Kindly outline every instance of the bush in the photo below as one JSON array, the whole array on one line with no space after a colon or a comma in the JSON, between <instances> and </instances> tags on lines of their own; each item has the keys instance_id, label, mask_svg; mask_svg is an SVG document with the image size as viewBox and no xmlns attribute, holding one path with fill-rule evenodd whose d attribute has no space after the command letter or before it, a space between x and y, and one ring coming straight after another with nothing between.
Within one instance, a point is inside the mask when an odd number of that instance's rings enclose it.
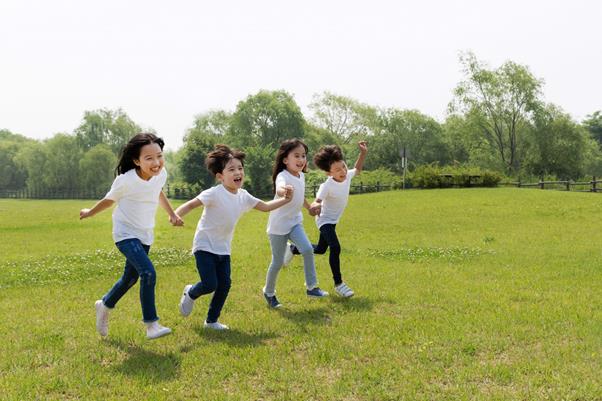
<instances>
[{"instance_id":1,"label":"bush","mask_svg":"<svg viewBox=\"0 0 602 401\"><path fill-rule=\"evenodd\" d=\"M461 166L447 166L441 167L435 164L418 166L410 175L410 179L412 187L425 188L447 188L455 186L458 187L496 187L502 179L501 175L495 172L480 169L475 167Z\"/></svg>"}]
</instances>

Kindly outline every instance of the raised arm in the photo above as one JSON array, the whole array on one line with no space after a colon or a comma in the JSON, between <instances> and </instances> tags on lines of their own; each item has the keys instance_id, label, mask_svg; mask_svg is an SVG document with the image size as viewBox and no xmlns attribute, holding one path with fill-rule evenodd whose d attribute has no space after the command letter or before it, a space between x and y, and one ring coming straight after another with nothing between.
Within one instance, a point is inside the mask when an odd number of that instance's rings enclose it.
<instances>
[{"instance_id":1,"label":"raised arm","mask_svg":"<svg viewBox=\"0 0 602 401\"><path fill-rule=\"evenodd\" d=\"M176 213L174 211L169 201L163 191L161 191L159 197L159 202L161 206L168 214L170 223L175 226L182 226L184 223L180 216Z\"/></svg>"},{"instance_id":2,"label":"raised arm","mask_svg":"<svg viewBox=\"0 0 602 401\"><path fill-rule=\"evenodd\" d=\"M91 209L81 209L80 212L80 220L86 218L91 217L104 210L110 207L114 204L114 200L107 199L105 198L96 203Z\"/></svg>"},{"instance_id":3,"label":"raised arm","mask_svg":"<svg viewBox=\"0 0 602 401\"><path fill-rule=\"evenodd\" d=\"M360 151L360 153L354 167L356 170L356 175L360 174L363 168L363 166L368 150L366 141L359 141L358 143L358 147Z\"/></svg>"},{"instance_id":4,"label":"raised arm","mask_svg":"<svg viewBox=\"0 0 602 401\"><path fill-rule=\"evenodd\" d=\"M255 206L254 208L259 211L268 212L280 207L291 201L294 192L294 188L290 185L286 185L288 186L282 187L284 193L281 198L276 199L266 202L260 200Z\"/></svg>"},{"instance_id":5,"label":"raised arm","mask_svg":"<svg viewBox=\"0 0 602 401\"><path fill-rule=\"evenodd\" d=\"M181 205L177 208L175 212L178 216L183 217L187 214L192 210L198 207L202 206L202 202L197 198L194 198Z\"/></svg>"}]
</instances>

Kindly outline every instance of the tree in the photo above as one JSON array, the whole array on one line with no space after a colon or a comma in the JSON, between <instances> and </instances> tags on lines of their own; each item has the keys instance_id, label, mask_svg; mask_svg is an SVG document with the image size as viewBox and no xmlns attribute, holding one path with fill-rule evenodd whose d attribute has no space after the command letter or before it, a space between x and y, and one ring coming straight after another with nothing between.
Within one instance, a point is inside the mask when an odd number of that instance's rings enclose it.
<instances>
[{"instance_id":1,"label":"tree","mask_svg":"<svg viewBox=\"0 0 602 401\"><path fill-rule=\"evenodd\" d=\"M262 90L256 94L248 96L244 101L239 102L232 116L230 134L234 146L244 148L251 146L268 146L275 150L283 140L294 137L301 138L305 137L305 122L302 112L291 95L284 91L268 91Z\"/></svg>"},{"instance_id":2,"label":"tree","mask_svg":"<svg viewBox=\"0 0 602 401\"><path fill-rule=\"evenodd\" d=\"M86 111L84 114L83 122L74 130L78 145L84 152L99 144L105 144L109 146L115 155L118 155L123 147L129 140L133 136L141 131L140 127L130 119L124 111L120 109L114 110L100 109L102 110Z\"/></svg>"},{"instance_id":3,"label":"tree","mask_svg":"<svg viewBox=\"0 0 602 401\"><path fill-rule=\"evenodd\" d=\"M590 115L587 115L585 120L582 123L589 132L592 137L600 144L602 145L602 111L597 111Z\"/></svg>"},{"instance_id":4,"label":"tree","mask_svg":"<svg viewBox=\"0 0 602 401\"><path fill-rule=\"evenodd\" d=\"M226 134L230 128L230 115L223 111L214 111L204 114L198 115L195 119L193 127L189 129L184 138L184 144L180 152L178 159L178 166L184 181L189 184L198 186L205 188L212 186L215 181L213 175L205 168L205 160L207 153L213 149L216 144L226 142Z\"/></svg>"},{"instance_id":5,"label":"tree","mask_svg":"<svg viewBox=\"0 0 602 401\"><path fill-rule=\"evenodd\" d=\"M27 170L15 161L15 156L25 144L32 141L20 135L14 134L7 130L0 130L0 189L22 189L26 187Z\"/></svg>"},{"instance_id":6,"label":"tree","mask_svg":"<svg viewBox=\"0 0 602 401\"><path fill-rule=\"evenodd\" d=\"M24 146L20 148L14 158L15 164L27 172L26 184L28 189L38 191L47 189L44 177L46 169L47 153L44 145L40 142L35 141L24 144Z\"/></svg>"},{"instance_id":7,"label":"tree","mask_svg":"<svg viewBox=\"0 0 602 401\"><path fill-rule=\"evenodd\" d=\"M78 189L79 179L79 163L82 153L79 148L75 137L65 134L57 134L44 142L44 150L46 154L46 161L44 165L43 177L47 188L53 190L71 190Z\"/></svg>"},{"instance_id":8,"label":"tree","mask_svg":"<svg viewBox=\"0 0 602 401\"><path fill-rule=\"evenodd\" d=\"M117 161L116 157L108 145L102 144L98 144L84 154L79 163L79 167L80 189L90 190L97 192L106 192L110 188L114 175L114 171Z\"/></svg>"},{"instance_id":9,"label":"tree","mask_svg":"<svg viewBox=\"0 0 602 401\"><path fill-rule=\"evenodd\" d=\"M493 70L487 69L471 52L460 57L466 79L457 86L454 91L455 97L450 106L450 112L460 111L466 113L467 117L472 119L479 128L479 133L490 147L492 152L496 153L507 171L511 173L517 173L521 164L521 159L524 154L524 140L533 119L533 114L540 106L541 89L543 82L535 78L526 67L510 61L505 63L497 69Z\"/></svg>"}]
</instances>

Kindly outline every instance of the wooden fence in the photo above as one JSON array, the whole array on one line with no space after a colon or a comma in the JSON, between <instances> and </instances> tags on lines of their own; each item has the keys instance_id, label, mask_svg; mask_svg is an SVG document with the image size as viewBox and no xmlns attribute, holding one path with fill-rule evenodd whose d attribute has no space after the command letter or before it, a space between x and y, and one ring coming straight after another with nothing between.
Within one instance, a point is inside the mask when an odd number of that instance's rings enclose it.
<instances>
[{"instance_id":1,"label":"wooden fence","mask_svg":"<svg viewBox=\"0 0 602 401\"><path fill-rule=\"evenodd\" d=\"M595 176L593 176L591 181L587 181L577 182L569 180L553 181L549 181L541 180L534 183L512 182L499 183L502 186L511 186L521 188L536 188L544 190L559 190L581 192L594 192L592 193L602 192L602 180L597 180Z\"/></svg>"}]
</instances>

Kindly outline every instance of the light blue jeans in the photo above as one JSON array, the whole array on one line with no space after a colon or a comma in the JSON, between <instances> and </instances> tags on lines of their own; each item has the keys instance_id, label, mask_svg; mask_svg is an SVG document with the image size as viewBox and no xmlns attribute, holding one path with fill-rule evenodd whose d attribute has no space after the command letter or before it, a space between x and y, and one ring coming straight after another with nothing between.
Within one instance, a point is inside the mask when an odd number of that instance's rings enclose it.
<instances>
[{"instance_id":1,"label":"light blue jeans","mask_svg":"<svg viewBox=\"0 0 602 401\"><path fill-rule=\"evenodd\" d=\"M293 227L290 233L283 235L268 234L272 253L272 259L269 267L267 273L265 286L263 290L266 295L271 296L276 294L275 288L278 274L283 265L285 251L287 246L287 240L293 242L299 252L303 257L304 261L305 285L310 290L318 286L317 278L314 260L314 252L313 247L306 234L301 223Z\"/></svg>"}]
</instances>

